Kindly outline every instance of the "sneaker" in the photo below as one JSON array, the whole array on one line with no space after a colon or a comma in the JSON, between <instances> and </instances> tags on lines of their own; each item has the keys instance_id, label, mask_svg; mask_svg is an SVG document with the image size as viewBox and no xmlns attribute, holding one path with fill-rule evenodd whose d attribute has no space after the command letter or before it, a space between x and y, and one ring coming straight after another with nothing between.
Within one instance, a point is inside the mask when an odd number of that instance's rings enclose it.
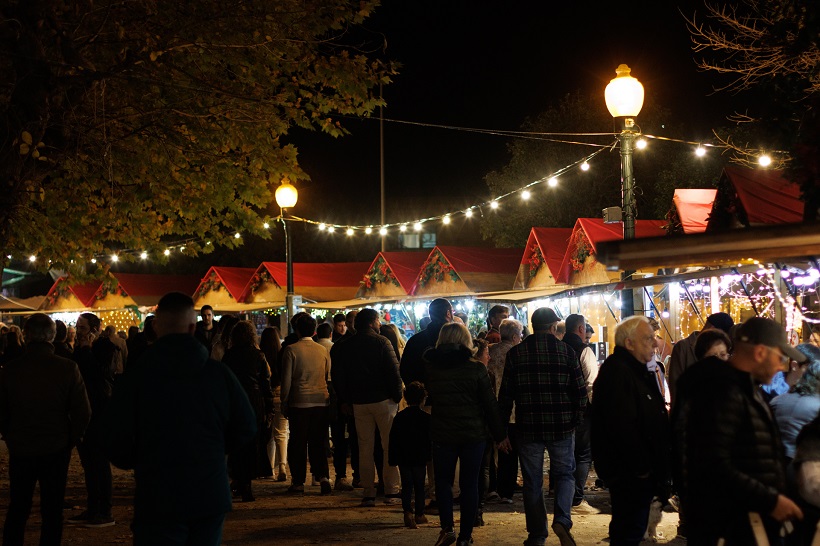
<instances>
[{"instance_id":1,"label":"sneaker","mask_svg":"<svg viewBox=\"0 0 820 546\"><path fill-rule=\"evenodd\" d=\"M82 524L86 523L91 520L92 516L87 510L66 519L66 523L73 524Z\"/></svg>"},{"instance_id":2,"label":"sneaker","mask_svg":"<svg viewBox=\"0 0 820 546\"><path fill-rule=\"evenodd\" d=\"M434 546L448 546L456 542L456 533L452 530L442 529L439 536Z\"/></svg>"},{"instance_id":3,"label":"sneaker","mask_svg":"<svg viewBox=\"0 0 820 546\"><path fill-rule=\"evenodd\" d=\"M293 484L287 489L287 493L292 494L304 495L304 485L300 484Z\"/></svg>"},{"instance_id":4,"label":"sneaker","mask_svg":"<svg viewBox=\"0 0 820 546\"><path fill-rule=\"evenodd\" d=\"M400 504L402 502L400 494L387 494L389 495L385 495L384 502L385 504L392 505Z\"/></svg>"},{"instance_id":5,"label":"sneaker","mask_svg":"<svg viewBox=\"0 0 820 546\"><path fill-rule=\"evenodd\" d=\"M416 515L414 519L417 524L427 524L428 520L424 514L420 514L422 515Z\"/></svg>"},{"instance_id":6,"label":"sneaker","mask_svg":"<svg viewBox=\"0 0 820 546\"><path fill-rule=\"evenodd\" d=\"M320 494L323 495L328 495L332 494L332 488L330 483L328 479L327 478L323 478L320 482L320 487L321 489Z\"/></svg>"},{"instance_id":7,"label":"sneaker","mask_svg":"<svg viewBox=\"0 0 820 546\"><path fill-rule=\"evenodd\" d=\"M362 507L375 507L376 505L375 498L373 497L364 497L360 505Z\"/></svg>"},{"instance_id":8,"label":"sneaker","mask_svg":"<svg viewBox=\"0 0 820 546\"><path fill-rule=\"evenodd\" d=\"M564 525L558 522L554 522L552 525L552 529L555 534L559 539L561 546L577 546L575 541L570 532Z\"/></svg>"},{"instance_id":9,"label":"sneaker","mask_svg":"<svg viewBox=\"0 0 820 546\"><path fill-rule=\"evenodd\" d=\"M599 514L600 510L590 505L586 499L583 499L580 504L576 505L571 508L571 514L576 515L586 515Z\"/></svg>"},{"instance_id":10,"label":"sneaker","mask_svg":"<svg viewBox=\"0 0 820 546\"><path fill-rule=\"evenodd\" d=\"M335 479L334 489L338 491L351 491L355 488L344 478L339 477Z\"/></svg>"},{"instance_id":11,"label":"sneaker","mask_svg":"<svg viewBox=\"0 0 820 546\"><path fill-rule=\"evenodd\" d=\"M418 527L412 512L404 512L404 523L405 527L412 529L417 529Z\"/></svg>"},{"instance_id":12,"label":"sneaker","mask_svg":"<svg viewBox=\"0 0 820 546\"><path fill-rule=\"evenodd\" d=\"M111 516L94 516L82 525L88 528L98 528L107 527L115 525L115 519Z\"/></svg>"},{"instance_id":13,"label":"sneaker","mask_svg":"<svg viewBox=\"0 0 820 546\"><path fill-rule=\"evenodd\" d=\"M513 504L513 499L504 497L500 497L498 501L500 505L501 504Z\"/></svg>"}]
</instances>

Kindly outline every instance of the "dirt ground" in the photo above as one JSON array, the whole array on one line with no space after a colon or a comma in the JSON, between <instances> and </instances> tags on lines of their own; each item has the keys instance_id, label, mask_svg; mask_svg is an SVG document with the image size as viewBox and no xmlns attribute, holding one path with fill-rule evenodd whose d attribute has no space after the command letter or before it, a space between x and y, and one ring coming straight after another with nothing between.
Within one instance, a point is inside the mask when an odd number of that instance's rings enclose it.
<instances>
[{"instance_id":1,"label":"dirt ground","mask_svg":"<svg viewBox=\"0 0 820 546\"><path fill-rule=\"evenodd\" d=\"M413 530L403 528L401 506L378 504L376 508L360 508L361 490L350 492L337 492L325 497L319 496L319 487L308 486L303 497L287 495L287 484L268 479L254 481L255 503L236 502L225 520L223 545L311 545L316 544L417 546L421 544L434 545L439 531L437 515L428 515L430 523ZM134 483L131 473L114 469L114 514L117 524L113 527L92 529L66 524L62 543L69 545L127 544L133 542L129 526L133 515L132 503ZM474 530L473 536L475 544L522 544L526 537L523 503L519 492L511 505L489 503L485 507L485 526ZM573 535L579 545L609 544L606 540L609 520L609 497L605 491L591 491L588 496L589 502L603 513L595 515L573 516ZM75 509L65 511L66 517L79 512L84 501L84 481L76 451L71 458L66 499ZM4 443L0 449L0 511L4 516L8 503L8 458ZM676 513L665 513L659 529L664 535L658 543L679 546L686 543L682 539L673 540L678 519ZM40 525L39 504L35 493L35 503L27 530L26 544L37 545ZM558 539L551 534L547 541L548 546L558 545ZM547 507L551 524L552 502L548 499Z\"/></svg>"}]
</instances>

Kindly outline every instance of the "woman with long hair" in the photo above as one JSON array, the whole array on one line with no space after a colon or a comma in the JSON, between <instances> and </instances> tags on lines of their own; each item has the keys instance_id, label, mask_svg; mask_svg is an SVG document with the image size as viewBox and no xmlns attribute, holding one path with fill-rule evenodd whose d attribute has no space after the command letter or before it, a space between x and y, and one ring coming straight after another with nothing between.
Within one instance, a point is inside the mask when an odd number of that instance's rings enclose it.
<instances>
[{"instance_id":1,"label":"woman with long hair","mask_svg":"<svg viewBox=\"0 0 820 546\"><path fill-rule=\"evenodd\" d=\"M275 327L268 327L263 330L261 337L260 348L265 355L271 369L271 385L273 396L274 412L271 437L267 444L267 455L273 469L277 471L276 480L280 482L287 481L286 467L287 463L287 446L289 435L288 421L284 416L281 410L281 375L280 356L282 343L279 329Z\"/></svg>"},{"instance_id":2,"label":"woman with long hair","mask_svg":"<svg viewBox=\"0 0 820 546\"><path fill-rule=\"evenodd\" d=\"M449 545L458 540L458 544L470 544L479 505L479 475L486 446L488 429L494 441L501 442L505 437L505 431L497 410L497 403L486 365L474 359L476 351L470 332L462 323L448 323L442 327L435 348L425 352L427 381L426 385L432 407L431 433L435 474L435 485L440 517L441 531L436 545ZM454 529L452 487L457 462L460 462L459 481L461 494L460 511L460 531L457 538Z\"/></svg>"},{"instance_id":3,"label":"woman with long hair","mask_svg":"<svg viewBox=\"0 0 820 546\"><path fill-rule=\"evenodd\" d=\"M273 409L273 396L270 383L271 373L266 358L257 343L256 327L252 322L243 320L236 323L231 330L230 345L222 360L234 373L248 396L255 413L258 431L264 430L271 420ZM252 479L259 476L271 476L271 469L266 457L259 457L260 450L259 431L254 440L244 447L229 456L229 464L237 493L241 495L244 502L254 501L251 485Z\"/></svg>"}]
</instances>

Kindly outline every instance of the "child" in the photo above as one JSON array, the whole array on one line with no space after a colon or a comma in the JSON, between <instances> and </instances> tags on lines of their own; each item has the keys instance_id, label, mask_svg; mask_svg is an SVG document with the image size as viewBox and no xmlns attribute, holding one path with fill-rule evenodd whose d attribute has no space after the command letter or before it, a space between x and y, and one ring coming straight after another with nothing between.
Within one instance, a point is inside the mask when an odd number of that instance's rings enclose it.
<instances>
[{"instance_id":1,"label":"child","mask_svg":"<svg viewBox=\"0 0 820 546\"><path fill-rule=\"evenodd\" d=\"M424 488L427 463L432 457L430 430L430 415L422 410L427 393L422 383L415 381L405 388L404 398L408 406L395 417L390 431L388 461L390 465L398 466L400 471L402 503L405 527L416 529L418 524L428 523L424 514L425 500L425 492ZM415 490L415 511L413 511L411 502Z\"/></svg>"}]
</instances>

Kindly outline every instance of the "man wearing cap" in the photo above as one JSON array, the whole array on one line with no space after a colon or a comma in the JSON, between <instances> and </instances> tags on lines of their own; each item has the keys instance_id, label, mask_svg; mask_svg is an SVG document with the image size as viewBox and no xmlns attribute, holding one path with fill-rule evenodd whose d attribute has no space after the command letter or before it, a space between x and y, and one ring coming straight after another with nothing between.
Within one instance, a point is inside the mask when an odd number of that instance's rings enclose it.
<instances>
[{"instance_id":1,"label":"man wearing cap","mask_svg":"<svg viewBox=\"0 0 820 546\"><path fill-rule=\"evenodd\" d=\"M671 399L673 403L676 391L676 384L683 372L698 360L695 354L695 343L700 332L696 331L674 344L671 355L670 361L666 371L670 392ZM726 313L721 312L712 314L708 317L701 332L714 328L720 329L730 336L730 331L734 324L733 318Z\"/></svg>"},{"instance_id":2,"label":"man wearing cap","mask_svg":"<svg viewBox=\"0 0 820 546\"><path fill-rule=\"evenodd\" d=\"M594 395L591 424L592 456L598 476L609 486L612 511L609 533L612 546L639 546L647 527L650 504L654 496L668 497L669 469L671 452L670 435L667 411L655 377L647 368L647 362L653 357L655 348L655 334L646 316L632 316L619 323L615 330L615 349L601 366L593 387Z\"/></svg>"},{"instance_id":3,"label":"man wearing cap","mask_svg":"<svg viewBox=\"0 0 820 546\"><path fill-rule=\"evenodd\" d=\"M765 533L772 544L780 543L781 525L788 520L802 519L801 509L785 495L786 483L782 448L777 428L770 411L760 394L759 385L770 382L775 373L789 365L790 359L801 363L806 357L789 344L784 329L772 320L755 317L745 322L738 328L732 354L727 362L716 359L701 362L684 375L680 401L683 414L683 497L688 523L688 541L690 545L715 544L722 538L727 546L761 543L755 537ZM697 381L697 388L686 388L688 375L698 373L697 369L708 365L708 381Z\"/></svg>"},{"instance_id":4,"label":"man wearing cap","mask_svg":"<svg viewBox=\"0 0 820 546\"><path fill-rule=\"evenodd\" d=\"M543 492L543 472L544 450L549 452L551 472L555 479L555 506L552 527L562 546L575 545L571 532L571 510L575 489L574 432L588 403L584 377L575 351L567 344L555 337L556 327L560 319L552 309L540 308L534 312L531 321L534 333L508 352L499 394L499 408L503 422L508 422L515 403L516 438L524 484L523 491L526 525L529 536L525 544L531 546L543 546L548 535Z\"/></svg>"}]
</instances>

